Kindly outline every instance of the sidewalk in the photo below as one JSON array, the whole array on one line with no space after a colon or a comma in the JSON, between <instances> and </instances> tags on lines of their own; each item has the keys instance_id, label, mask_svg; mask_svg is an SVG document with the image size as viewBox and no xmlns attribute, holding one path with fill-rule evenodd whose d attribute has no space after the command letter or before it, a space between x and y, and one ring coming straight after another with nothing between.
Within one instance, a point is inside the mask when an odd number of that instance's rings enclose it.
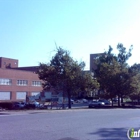
<instances>
[{"instance_id":1,"label":"sidewalk","mask_svg":"<svg viewBox=\"0 0 140 140\"><path fill-rule=\"evenodd\" d=\"M0 109L0 116L7 115L17 115L30 114L45 113L59 112L62 111L72 111L83 110L87 110L102 109L140 109L140 106L138 105L136 106L127 106L121 107L115 106L111 107L113 106L106 106L97 108L93 108L89 109L87 106L73 107L71 109L65 108L67 109L60 109L56 108L48 109L37 109L25 110L27 109L19 110L4 110Z\"/></svg>"},{"instance_id":2,"label":"sidewalk","mask_svg":"<svg viewBox=\"0 0 140 140\"><path fill-rule=\"evenodd\" d=\"M72 107L71 109L65 108L67 109L59 109L55 108L49 109L37 109L25 110L27 109L19 110L0 110L0 115L8 115L17 114L15 115L24 114L29 114L44 113L48 113L46 112L50 113L53 112L68 111L80 110L84 109L84 110L89 108L87 107L79 107L81 108L77 107Z\"/></svg>"}]
</instances>

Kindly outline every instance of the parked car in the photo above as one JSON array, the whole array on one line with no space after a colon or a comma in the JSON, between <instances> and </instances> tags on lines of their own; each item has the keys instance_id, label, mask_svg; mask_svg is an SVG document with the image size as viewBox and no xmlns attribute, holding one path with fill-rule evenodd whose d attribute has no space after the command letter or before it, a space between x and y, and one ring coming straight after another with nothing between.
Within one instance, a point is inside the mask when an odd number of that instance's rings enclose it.
<instances>
[{"instance_id":1,"label":"parked car","mask_svg":"<svg viewBox=\"0 0 140 140\"><path fill-rule=\"evenodd\" d=\"M74 102L78 103L81 103L81 100L77 100Z\"/></svg>"},{"instance_id":2,"label":"parked car","mask_svg":"<svg viewBox=\"0 0 140 140\"><path fill-rule=\"evenodd\" d=\"M76 103L88 103L88 100L86 99L79 99L74 102Z\"/></svg>"},{"instance_id":3,"label":"parked car","mask_svg":"<svg viewBox=\"0 0 140 140\"><path fill-rule=\"evenodd\" d=\"M40 103L36 101L35 101L30 104L32 104L36 107L34 108L39 108L40 107Z\"/></svg>"},{"instance_id":4,"label":"parked car","mask_svg":"<svg viewBox=\"0 0 140 140\"><path fill-rule=\"evenodd\" d=\"M74 100L72 98L71 100L71 104L74 104Z\"/></svg>"},{"instance_id":5,"label":"parked car","mask_svg":"<svg viewBox=\"0 0 140 140\"><path fill-rule=\"evenodd\" d=\"M82 99L83 103L88 103L88 100L86 99Z\"/></svg>"},{"instance_id":6,"label":"parked car","mask_svg":"<svg viewBox=\"0 0 140 140\"><path fill-rule=\"evenodd\" d=\"M118 103L118 100L119 99L115 98L111 101L113 101L113 103Z\"/></svg>"},{"instance_id":7,"label":"parked car","mask_svg":"<svg viewBox=\"0 0 140 140\"><path fill-rule=\"evenodd\" d=\"M26 104L26 109L31 109L40 108L40 103L36 101L32 101L34 102L30 102Z\"/></svg>"},{"instance_id":8,"label":"parked car","mask_svg":"<svg viewBox=\"0 0 140 140\"><path fill-rule=\"evenodd\" d=\"M98 102L104 102L106 106L107 105L110 105L111 104L110 101L109 101L105 99L99 99Z\"/></svg>"},{"instance_id":9,"label":"parked car","mask_svg":"<svg viewBox=\"0 0 140 140\"><path fill-rule=\"evenodd\" d=\"M96 101L91 101L89 104L88 108L89 106L89 108L96 107L104 106L106 104L104 102Z\"/></svg>"},{"instance_id":10,"label":"parked car","mask_svg":"<svg viewBox=\"0 0 140 140\"><path fill-rule=\"evenodd\" d=\"M16 102L13 104L13 108L16 109L21 109L25 108L26 104L25 102Z\"/></svg>"}]
</instances>

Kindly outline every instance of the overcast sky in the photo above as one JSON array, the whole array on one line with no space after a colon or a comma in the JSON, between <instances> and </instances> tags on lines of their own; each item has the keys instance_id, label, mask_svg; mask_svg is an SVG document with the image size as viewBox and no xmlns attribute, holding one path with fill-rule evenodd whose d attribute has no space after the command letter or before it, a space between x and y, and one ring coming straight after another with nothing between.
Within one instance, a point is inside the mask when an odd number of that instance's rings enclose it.
<instances>
[{"instance_id":1,"label":"overcast sky","mask_svg":"<svg viewBox=\"0 0 140 140\"><path fill-rule=\"evenodd\" d=\"M89 69L89 55L93 53L101 53L108 50L108 46L111 45L115 50L118 43L123 43L127 50L132 44L133 46L132 57L130 58L129 63L130 65L140 62L140 19L140 0L0 0L0 56L10 58L19 59L19 66L34 66L39 64L39 62L49 62L55 52L56 48L55 41L56 44L71 52L71 56L76 60L86 62L86 69Z\"/></svg>"}]
</instances>

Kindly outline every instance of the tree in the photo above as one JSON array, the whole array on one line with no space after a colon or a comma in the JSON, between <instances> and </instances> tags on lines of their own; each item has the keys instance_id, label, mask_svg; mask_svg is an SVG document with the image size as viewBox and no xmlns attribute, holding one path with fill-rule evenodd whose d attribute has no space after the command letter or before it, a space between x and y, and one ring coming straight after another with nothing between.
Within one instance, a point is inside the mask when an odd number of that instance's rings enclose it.
<instances>
[{"instance_id":1,"label":"tree","mask_svg":"<svg viewBox=\"0 0 140 140\"><path fill-rule=\"evenodd\" d=\"M112 58L111 62L109 59L110 63L104 62L101 61L97 66L97 69L95 71L95 75L100 84L101 90L104 91L103 94L99 95L102 97L104 96L106 98L113 100L113 98L115 98L118 94L118 90L117 86L119 86L120 81L119 74L120 70L120 66L116 60L114 59L116 58ZM107 57L103 59L108 59ZM103 55L102 57L104 57ZM101 59L102 61L102 58Z\"/></svg>"},{"instance_id":2,"label":"tree","mask_svg":"<svg viewBox=\"0 0 140 140\"><path fill-rule=\"evenodd\" d=\"M93 70L97 79L99 82L102 90L104 90L105 95L112 99L113 98L118 97L118 106L120 106L120 97L123 104L123 98L130 94L131 89L130 84L130 79L128 71L128 64L126 63L130 56L131 56L132 46L130 48L128 52L126 52L126 48L122 45L124 44L119 44L118 43L117 48L119 52L118 55L113 54L112 51L113 49L110 45L108 52L106 52L100 57L96 60L97 69Z\"/></svg>"},{"instance_id":3,"label":"tree","mask_svg":"<svg viewBox=\"0 0 140 140\"><path fill-rule=\"evenodd\" d=\"M79 82L77 80L77 85L79 83L80 91L84 91L82 92L86 93L87 96L88 94L89 93L95 89L97 89L101 86L100 85L97 80L92 74L90 71L84 71L82 75L81 76L81 80L80 78L81 82Z\"/></svg>"},{"instance_id":4,"label":"tree","mask_svg":"<svg viewBox=\"0 0 140 140\"><path fill-rule=\"evenodd\" d=\"M139 102L140 98L140 65L139 64L135 64L133 65L129 68L129 72L131 79L130 77L131 83L131 90L132 88L131 92L132 91L130 95L129 94L130 99L134 100L138 100Z\"/></svg>"},{"instance_id":5,"label":"tree","mask_svg":"<svg viewBox=\"0 0 140 140\"><path fill-rule=\"evenodd\" d=\"M68 103L70 109L71 107L71 97L72 95L77 93L82 90L86 90L84 89L88 86L90 86L90 88L92 88L97 84L93 84L96 82L91 80L91 76L83 74L84 66L85 68L85 63L83 62L79 63L76 61L74 61L69 52L60 47L58 48L56 53L50 62L50 64L47 64L41 63L37 72L39 76L40 79L44 81L43 86L44 90L47 87L53 87L57 90L59 91L62 90L64 94L66 94L68 98Z\"/></svg>"}]
</instances>

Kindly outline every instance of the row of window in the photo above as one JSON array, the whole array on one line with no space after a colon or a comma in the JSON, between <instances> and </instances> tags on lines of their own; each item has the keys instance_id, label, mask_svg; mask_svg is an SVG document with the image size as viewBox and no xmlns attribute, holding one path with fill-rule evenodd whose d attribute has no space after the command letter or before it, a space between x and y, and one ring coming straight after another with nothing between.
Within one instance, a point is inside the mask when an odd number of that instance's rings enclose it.
<instances>
[{"instance_id":1,"label":"row of window","mask_svg":"<svg viewBox=\"0 0 140 140\"><path fill-rule=\"evenodd\" d=\"M13 95L12 96L12 92L5 91L5 92L0 91L0 100L11 100ZM18 99L22 100L26 100L27 96L27 93L29 92L16 92L16 99L20 100ZM40 95L40 92L31 92L31 96L29 96L29 98L30 100L39 99Z\"/></svg>"},{"instance_id":2,"label":"row of window","mask_svg":"<svg viewBox=\"0 0 140 140\"><path fill-rule=\"evenodd\" d=\"M12 80L10 79L6 79L0 78L0 85L12 85ZM17 80L17 85L22 86L27 86L28 84L28 80ZM42 86L41 81L32 81L32 86L41 86L41 84Z\"/></svg>"}]
</instances>

